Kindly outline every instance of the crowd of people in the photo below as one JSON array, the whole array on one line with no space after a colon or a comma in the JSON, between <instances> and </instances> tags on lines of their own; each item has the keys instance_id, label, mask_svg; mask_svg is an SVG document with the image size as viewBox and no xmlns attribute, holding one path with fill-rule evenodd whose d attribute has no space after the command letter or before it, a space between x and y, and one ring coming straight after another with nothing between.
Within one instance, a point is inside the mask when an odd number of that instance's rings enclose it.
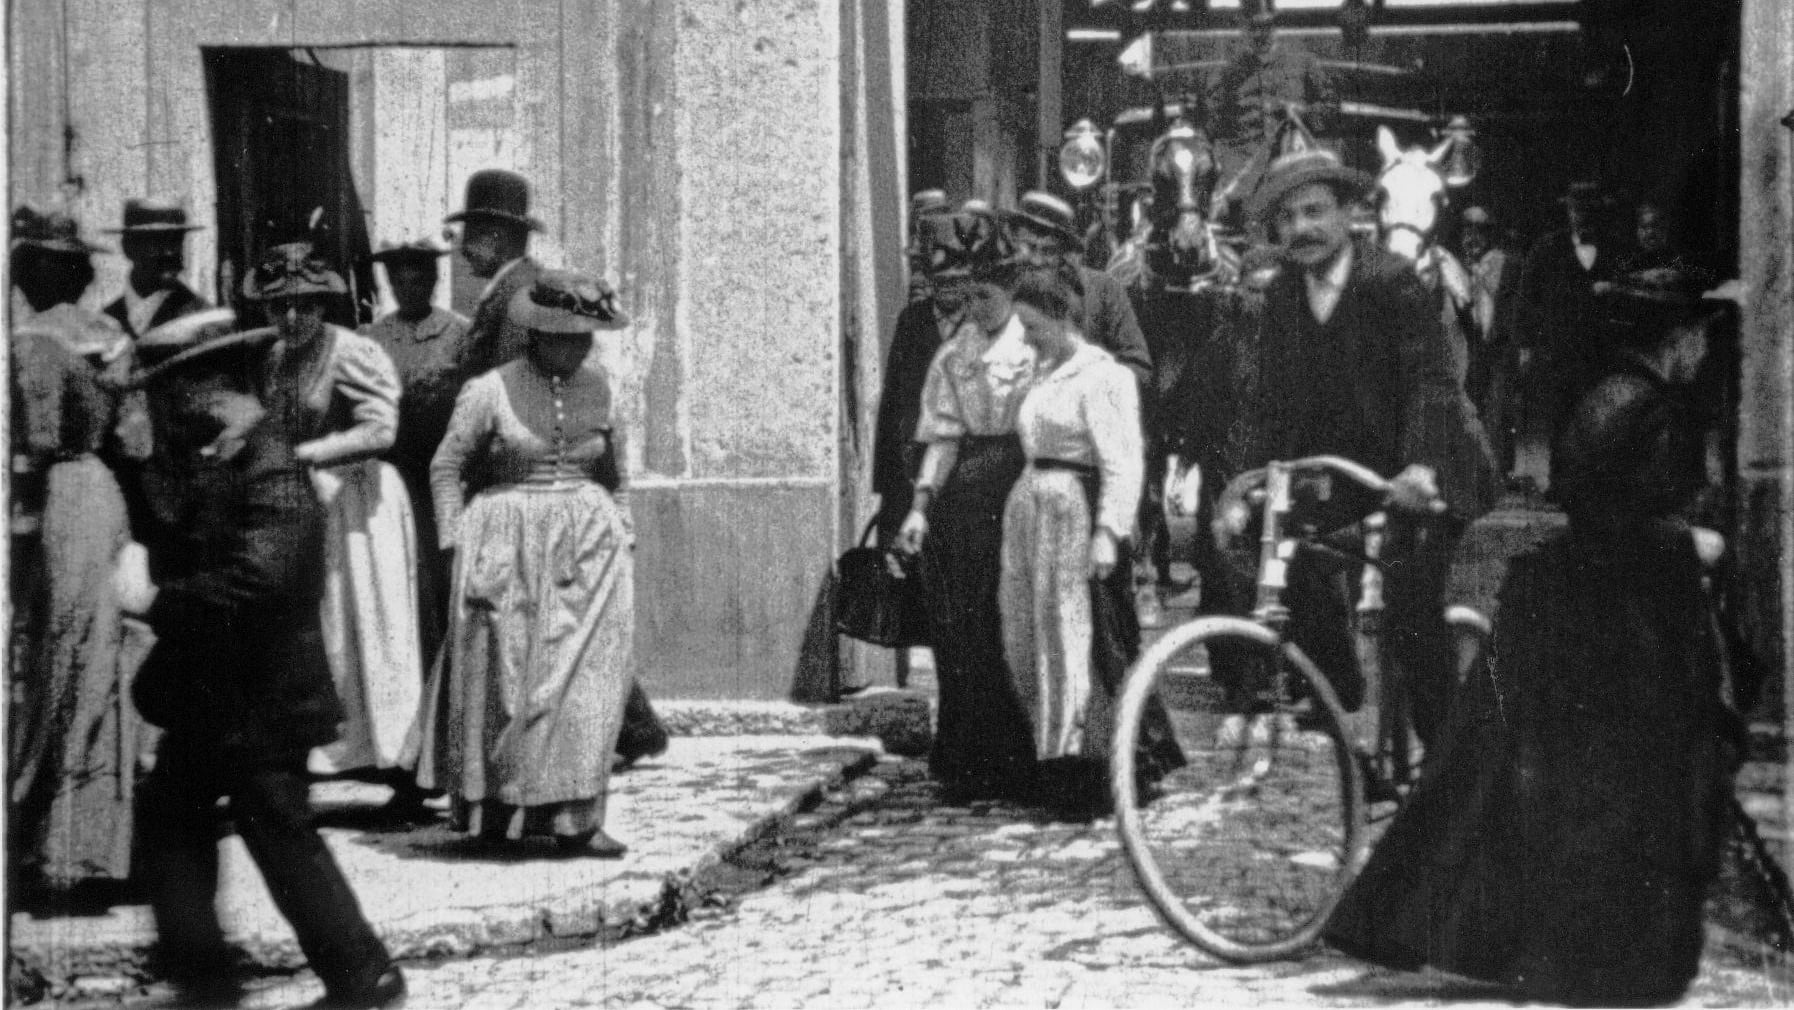
<instances>
[{"instance_id":1,"label":"crowd of people","mask_svg":"<svg viewBox=\"0 0 1794 1010\"><path fill-rule=\"evenodd\" d=\"M1408 684L1417 734L1435 755L1416 794L1329 925L1329 942L1367 959L1410 970L1427 964L1506 984L1534 999L1599 1004L1673 1001L1692 979L1700 949L1701 899L1715 871L1738 728L1702 580L1724 543L1711 528L1705 411L1694 389L1724 307L1707 272L1664 246L1662 208L1639 206L1636 248L1611 242L1611 203L1593 185L1575 184L1563 200L1570 229L1515 253L1485 208L1467 208L1456 232L1470 284L1462 310L1474 346L1467 371L1413 262L1362 237L1353 224L1374 183L1324 149L1305 149L1271 160L1246 209L1275 246L1277 268L1260 282L1261 309L1236 354L1249 361L1233 394L1244 444L1226 454L1241 469L1314 454L1344 455L1392 478L1385 564L1384 671ZM880 528L891 545L918 558L939 688L938 730L929 766L950 797L1019 799L1076 818L1101 813L1112 707L1141 629L1128 578L1150 445L1143 418L1202 409L1195 403L1150 403L1155 384L1127 302L1105 317L1089 271L1079 266L1070 207L1040 191L1001 211L975 200L954 208L935 190L912 202L912 299L899 316L884 378L874 462ZM1504 586L1489 672L1461 684L1445 611L1450 571L1461 535L1512 484L1512 442L1530 423L1550 450L1550 496L1569 516L1568 531L1516 560ZM1347 577L1336 562L1299 555L1288 570L1289 635L1327 671L1348 710L1364 703ZM1254 667L1218 650L1209 660L1229 706L1218 735L1240 734L1266 701ZM1185 757L1155 710L1137 756L1145 795ZM1224 569L1201 571L1204 609L1240 612L1242 596ZM1234 472L1203 476L1211 496Z\"/></svg>"},{"instance_id":2,"label":"crowd of people","mask_svg":"<svg viewBox=\"0 0 1794 1010\"><path fill-rule=\"evenodd\" d=\"M490 169L468 180L459 251L487 285L472 321L433 304L444 249L427 240L387 245L370 257L384 268L397 308L357 332L325 321L349 290L340 271L305 240L273 244L233 295L263 318L215 307L180 283L189 224L179 204L133 198L117 231L131 268L123 295L99 312L81 307L97 252L70 216L21 207L12 218L13 654L9 847L12 894L55 896L111 884L146 897L156 916L162 972L199 1005L233 1004L239 984L214 906L220 797L327 990L323 1006L396 1006L405 985L312 824L306 789L319 776L349 776L393 787L382 817L403 825L436 821L446 793L449 824L476 846L508 846L537 835L572 853L617 859L627 848L604 830L611 771L665 750L668 736L634 678L633 533L609 377L595 352L597 333L627 325L615 291L587 272L546 269L529 256L528 181Z\"/></svg>"},{"instance_id":3,"label":"crowd of people","mask_svg":"<svg viewBox=\"0 0 1794 1010\"><path fill-rule=\"evenodd\" d=\"M181 284L189 222L179 204L131 199L116 232L131 267L123 294L98 313L81 307L98 251L68 216L19 208L12 224L12 598L15 602L9 840L13 884L29 892L132 880L155 910L165 974L202 1004L231 1004L239 992L217 916L216 805L223 798L334 1006L392 1006L405 985L311 823L305 789L317 775L349 775L393 787L385 816L406 824L445 819L477 845L511 846L533 836L598 859L626 853L604 824L611 772L666 748L667 736L633 675L634 534L610 379L594 354L596 335L628 323L602 279L533 260L527 180L493 169L468 180L457 251L486 284L471 320L434 305L445 248L423 239L377 250L396 309L357 332L326 321L348 289L340 269L305 240L273 244L232 297L264 318L242 319ZM1698 519L1708 495L1702 408L1691 394L1717 316L1706 276L1673 248L1664 207L1638 205L1631 242L1615 237L1614 202L1592 182L1564 194L1565 226L1519 253L1488 209L1468 207L1457 220L1468 355L1453 344L1414 263L1358 236L1353 225L1373 181L1321 147L1265 157L1270 99L1294 88L1327 107L1325 76L1254 20L1255 46L1228 67L1212 99L1254 181L1221 195L1269 245L1254 327L1236 332L1226 459L1241 469L1318 453L1347 456L1392 478L1383 638L1391 671L1410 685L1418 733L1438 758L1328 929L1338 947L1398 968L1431 964L1562 1001L1673 999L1692 977L1736 740L1701 580L1724 546ZM1165 419L1201 410L1158 372L1127 287L1088 264L1074 208L1040 190L1003 209L930 190L910 205L911 288L884 369L872 477L880 538L918 560L940 696L930 769L950 800L1019 800L1078 820L1105 814L1114 704L1159 600L1135 588L1144 488L1163 463ZM1490 676L1459 685L1444 596L1458 539L1517 474L1522 453L1550 447L1550 493L1570 517L1566 534L1516 561L1503 592ZM1348 709L1364 702L1343 571L1301 556L1289 568L1290 637L1330 672ZM1236 735L1266 704L1256 669L1219 650L1210 658ZM1185 761L1163 707L1152 709L1135 759L1143 796ZM1204 607L1242 610L1238 572L1202 569ZM1204 475L1210 499L1233 472Z\"/></svg>"}]
</instances>

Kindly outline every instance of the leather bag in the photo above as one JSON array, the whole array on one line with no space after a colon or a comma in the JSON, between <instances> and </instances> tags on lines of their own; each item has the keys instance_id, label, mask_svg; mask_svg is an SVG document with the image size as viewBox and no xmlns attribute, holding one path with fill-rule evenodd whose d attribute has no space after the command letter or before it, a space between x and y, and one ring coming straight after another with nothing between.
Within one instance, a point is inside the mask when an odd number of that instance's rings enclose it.
<instances>
[{"instance_id":1,"label":"leather bag","mask_svg":"<svg viewBox=\"0 0 1794 1010\"><path fill-rule=\"evenodd\" d=\"M836 597L835 628L838 633L874 645L897 648L927 644L927 621L920 576L913 560L892 549L872 546L874 523L868 523L857 545L841 554L835 564Z\"/></svg>"}]
</instances>

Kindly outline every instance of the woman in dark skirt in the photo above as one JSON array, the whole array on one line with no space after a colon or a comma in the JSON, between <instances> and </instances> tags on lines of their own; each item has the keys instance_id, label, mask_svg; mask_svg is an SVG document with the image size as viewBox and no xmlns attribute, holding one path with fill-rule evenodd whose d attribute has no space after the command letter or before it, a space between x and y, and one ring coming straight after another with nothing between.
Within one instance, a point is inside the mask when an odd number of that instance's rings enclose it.
<instances>
[{"instance_id":1,"label":"woman in dark skirt","mask_svg":"<svg viewBox=\"0 0 1794 1010\"><path fill-rule=\"evenodd\" d=\"M1720 648L1704 595L1702 571L1723 549L1718 533L1692 525L1688 517L1705 488L1703 424L1687 390L1705 356L1711 309L1701 301L1699 277L1667 268L1626 276L1610 292L1623 359L1579 402L1553 449L1552 492L1570 519L1567 533L1513 561L1500 597L1492 670L1467 682L1440 753L1329 922L1326 939L1346 953L1401 970L1428 966L1509 986L1525 998L1583 1005L1653 1005L1677 1000L1695 975L1702 947L1702 905L1717 860L1739 737L1737 720L1722 698Z\"/></svg>"},{"instance_id":2,"label":"woman in dark skirt","mask_svg":"<svg viewBox=\"0 0 1794 1010\"><path fill-rule=\"evenodd\" d=\"M981 203L968 203L930 251L930 274L937 288L964 300L966 322L936 353L925 381L916 440L926 444L911 506L898 535L898 548L919 554L939 690L938 720L929 771L955 799L1028 797L1035 769L1033 742L1005 662L997 603L1004 503L1025 462L1016 430L1016 413L1035 376L1035 357L1012 310L1007 289L1017 266L997 217Z\"/></svg>"}]
</instances>

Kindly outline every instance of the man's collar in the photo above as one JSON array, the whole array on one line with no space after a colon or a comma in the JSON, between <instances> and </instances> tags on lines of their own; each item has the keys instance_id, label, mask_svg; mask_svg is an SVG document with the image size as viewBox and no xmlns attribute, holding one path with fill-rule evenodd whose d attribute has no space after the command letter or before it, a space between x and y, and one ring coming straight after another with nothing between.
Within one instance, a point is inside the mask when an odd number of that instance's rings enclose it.
<instances>
[{"instance_id":1,"label":"man's collar","mask_svg":"<svg viewBox=\"0 0 1794 1010\"><path fill-rule=\"evenodd\" d=\"M1317 274L1304 269L1303 276L1306 283L1311 286L1322 285L1332 288L1343 288L1348 279L1354 262L1355 250L1352 242L1348 240L1324 271Z\"/></svg>"}]
</instances>

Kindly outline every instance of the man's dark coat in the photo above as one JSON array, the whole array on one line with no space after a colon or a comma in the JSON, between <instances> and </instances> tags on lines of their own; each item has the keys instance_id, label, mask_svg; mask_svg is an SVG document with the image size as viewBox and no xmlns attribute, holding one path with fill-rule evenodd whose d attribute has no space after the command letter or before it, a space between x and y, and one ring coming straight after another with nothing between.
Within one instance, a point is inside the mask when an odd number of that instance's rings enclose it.
<instances>
[{"instance_id":1,"label":"man's dark coat","mask_svg":"<svg viewBox=\"0 0 1794 1010\"><path fill-rule=\"evenodd\" d=\"M294 457L286 433L271 415L252 428L238 454L219 464L206 496L191 502L184 520L151 551L151 568L160 592L146 616L158 639L133 687L133 698L146 719L175 733L214 742L223 752L259 757L288 754L332 741L344 713L332 683L319 624L326 519L305 471Z\"/></svg>"},{"instance_id":2,"label":"man's dark coat","mask_svg":"<svg viewBox=\"0 0 1794 1010\"><path fill-rule=\"evenodd\" d=\"M1564 229L1542 236L1527 254L1520 281L1516 320L1520 345L1535 352L1528 382L1532 409L1543 411L1553 434L1578 398L1599 379L1608 355L1605 338L1607 313L1594 292L1595 283L1614 279L1619 260L1599 237L1594 267L1585 270L1576 254L1570 231Z\"/></svg>"},{"instance_id":3,"label":"man's dark coat","mask_svg":"<svg viewBox=\"0 0 1794 1010\"><path fill-rule=\"evenodd\" d=\"M1080 265L1078 271L1083 290L1083 333L1090 341L1107 350L1135 375L1143 397L1153 389L1152 362L1150 353L1125 285L1105 272Z\"/></svg>"},{"instance_id":4,"label":"man's dark coat","mask_svg":"<svg viewBox=\"0 0 1794 1010\"><path fill-rule=\"evenodd\" d=\"M532 257L525 256L503 274L476 306L456 369L463 382L523 355L527 348L528 329L508 320L509 304L517 291L532 287L543 269Z\"/></svg>"},{"instance_id":5,"label":"man's dark coat","mask_svg":"<svg viewBox=\"0 0 1794 1010\"><path fill-rule=\"evenodd\" d=\"M177 281L151 318L149 328L153 328L190 314L202 311L211 307L208 301L183 284ZM103 311L117 322L123 331L135 341L145 335L132 329L128 306L125 297L121 296L105 306Z\"/></svg>"},{"instance_id":6,"label":"man's dark coat","mask_svg":"<svg viewBox=\"0 0 1794 1010\"><path fill-rule=\"evenodd\" d=\"M1413 462L1434 467L1443 497L1461 517L1472 518L1491 508L1496 490L1488 443L1472 407L1455 377L1435 298L1424 289L1409 260L1363 243L1356 245L1351 270L1332 316L1324 325L1313 318L1301 270L1286 266L1267 291L1252 428L1254 448L1245 465L1325 453L1347 456L1389 478Z\"/></svg>"},{"instance_id":7,"label":"man's dark coat","mask_svg":"<svg viewBox=\"0 0 1794 1010\"><path fill-rule=\"evenodd\" d=\"M898 316L882 379L882 388L878 408L873 452L872 491L881 497L881 514L890 513L899 523L910 504L911 484L921 460L920 445L914 441L920 413L920 400L930 366L943 341L934 305L931 299L921 299L908 303Z\"/></svg>"}]
</instances>

